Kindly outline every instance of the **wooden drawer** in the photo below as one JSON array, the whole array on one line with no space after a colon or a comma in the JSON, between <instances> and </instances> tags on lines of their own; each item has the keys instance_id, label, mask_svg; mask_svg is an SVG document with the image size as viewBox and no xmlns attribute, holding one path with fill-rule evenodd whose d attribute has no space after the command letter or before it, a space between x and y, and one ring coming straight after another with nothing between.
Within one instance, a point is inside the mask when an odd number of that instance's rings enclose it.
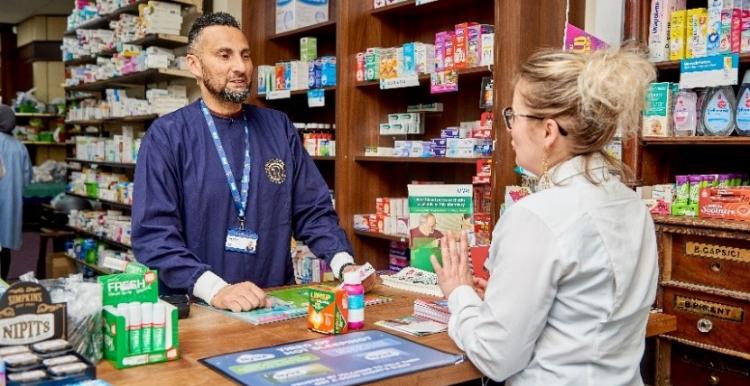
<instances>
[{"instance_id":1,"label":"wooden drawer","mask_svg":"<svg viewBox=\"0 0 750 386\"><path fill-rule=\"evenodd\" d=\"M677 330L665 337L750 360L750 323L748 323L748 312L750 312L750 299L744 294L685 284L664 282L663 287L664 312L677 317Z\"/></svg>"},{"instance_id":2,"label":"wooden drawer","mask_svg":"<svg viewBox=\"0 0 750 386\"><path fill-rule=\"evenodd\" d=\"M662 277L666 281L676 281L714 287L750 293L750 241L747 234L720 233L729 237L715 237L716 231L707 231L699 229L688 229L676 228L686 233L663 232L661 236L661 248L663 267Z\"/></svg>"},{"instance_id":3,"label":"wooden drawer","mask_svg":"<svg viewBox=\"0 0 750 386\"><path fill-rule=\"evenodd\" d=\"M750 384L750 362L740 359L680 344L672 344L670 384L674 386L711 386L715 385L726 386L746 386Z\"/></svg>"}]
</instances>

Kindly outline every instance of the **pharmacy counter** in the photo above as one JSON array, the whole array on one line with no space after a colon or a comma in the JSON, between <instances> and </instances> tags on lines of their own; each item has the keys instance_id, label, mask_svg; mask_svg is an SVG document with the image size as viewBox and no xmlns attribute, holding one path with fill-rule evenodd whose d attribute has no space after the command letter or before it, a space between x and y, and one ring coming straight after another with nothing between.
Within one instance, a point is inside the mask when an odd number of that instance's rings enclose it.
<instances>
[{"instance_id":1,"label":"pharmacy counter","mask_svg":"<svg viewBox=\"0 0 750 386\"><path fill-rule=\"evenodd\" d=\"M257 326L193 305L190 317L180 321L180 342L181 360L121 370L115 369L109 362L103 361L97 366L97 376L114 385L139 385L148 384L171 385L202 384L234 384L228 379L199 363L199 359L221 354L309 339L318 338L324 335L307 331L305 318ZM468 360L458 365L443 367L383 380L378 384L389 385L442 385L453 384L479 378L481 374ZM367 307L366 316L367 328L376 328L372 323L379 320L395 318L410 314L417 295L379 286L374 293L392 297L394 302ZM421 337L398 334L416 342L449 352L456 353L460 351L446 333ZM676 322L673 317L661 314L653 314L649 321L647 336L653 336L674 330Z\"/></svg>"}]
</instances>

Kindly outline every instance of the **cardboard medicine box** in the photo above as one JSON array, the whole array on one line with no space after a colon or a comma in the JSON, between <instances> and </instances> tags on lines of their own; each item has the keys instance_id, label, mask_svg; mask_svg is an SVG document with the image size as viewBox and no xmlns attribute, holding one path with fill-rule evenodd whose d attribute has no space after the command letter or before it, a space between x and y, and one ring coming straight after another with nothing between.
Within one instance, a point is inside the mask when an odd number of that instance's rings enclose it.
<instances>
[{"instance_id":1,"label":"cardboard medicine box","mask_svg":"<svg viewBox=\"0 0 750 386\"><path fill-rule=\"evenodd\" d=\"M158 298L158 280L156 271L148 271L144 273L126 273L101 276L97 279L103 286L104 322L104 357L119 369L179 359L178 314L177 308ZM123 311L124 305L137 303L151 305L153 326L150 332L153 344L149 344L143 327L137 336L133 332L132 326L128 325L129 319L132 315L125 316ZM140 344L140 352L134 352L133 348L136 344Z\"/></svg>"},{"instance_id":2,"label":"cardboard medicine box","mask_svg":"<svg viewBox=\"0 0 750 386\"><path fill-rule=\"evenodd\" d=\"M348 295L343 289L321 286L314 286L309 289L308 322L308 327L310 330L326 334L337 334L346 333L348 330L347 322L348 318Z\"/></svg>"}]
</instances>

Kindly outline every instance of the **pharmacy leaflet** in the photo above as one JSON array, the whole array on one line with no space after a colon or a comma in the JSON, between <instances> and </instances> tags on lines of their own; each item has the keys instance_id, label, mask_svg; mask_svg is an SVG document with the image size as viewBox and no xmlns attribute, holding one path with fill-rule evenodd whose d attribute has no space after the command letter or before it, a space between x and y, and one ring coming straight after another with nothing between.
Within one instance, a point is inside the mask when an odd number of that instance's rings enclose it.
<instances>
[{"instance_id":1,"label":"pharmacy leaflet","mask_svg":"<svg viewBox=\"0 0 750 386\"><path fill-rule=\"evenodd\" d=\"M437 367L459 364L463 361L463 355L446 353L379 330L369 330L257 349L210 357L200 360L203 364L241 384L248 385L287 385L291 386L314 385L356 385Z\"/></svg>"}]
</instances>

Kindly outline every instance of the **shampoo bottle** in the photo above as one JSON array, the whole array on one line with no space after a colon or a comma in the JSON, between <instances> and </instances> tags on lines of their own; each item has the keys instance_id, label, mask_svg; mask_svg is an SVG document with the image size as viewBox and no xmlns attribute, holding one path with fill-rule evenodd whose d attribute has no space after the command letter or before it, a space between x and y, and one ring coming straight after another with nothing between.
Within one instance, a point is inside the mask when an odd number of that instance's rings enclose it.
<instances>
[{"instance_id":1,"label":"shampoo bottle","mask_svg":"<svg viewBox=\"0 0 750 386\"><path fill-rule=\"evenodd\" d=\"M747 70L744 75L737 97L736 120L736 130L739 135L747 136L750 135L750 70Z\"/></svg>"},{"instance_id":2,"label":"shampoo bottle","mask_svg":"<svg viewBox=\"0 0 750 386\"><path fill-rule=\"evenodd\" d=\"M734 131L735 125L735 104L734 92L730 86L723 86L710 89L707 94L702 107L701 122L706 136L728 136Z\"/></svg>"}]
</instances>

